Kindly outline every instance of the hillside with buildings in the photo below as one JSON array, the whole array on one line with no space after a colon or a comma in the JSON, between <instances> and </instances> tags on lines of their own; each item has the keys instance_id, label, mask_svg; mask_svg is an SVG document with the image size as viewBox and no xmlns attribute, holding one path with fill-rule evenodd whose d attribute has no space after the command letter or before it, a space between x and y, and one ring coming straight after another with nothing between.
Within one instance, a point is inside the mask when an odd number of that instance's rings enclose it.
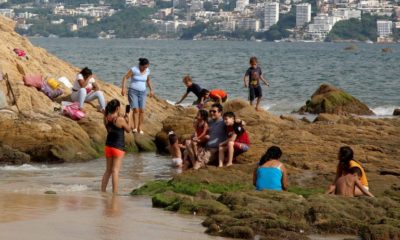
<instances>
[{"instance_id":1,"label":"hillside with buildings","mask_svg":"<svg viewBox=\"0 0 400 240\"><path fill-rule=\"evenodd\" d=\"M184 39L226 39L280 41L367 41L390 42L399 41L400 21L400 7L396 1L376 0L282 0L278 1L248 0L132 0L73 0L69 1L57 0L0 0L0 14L13 19L17 22L17 29L19 33L30 36L90 37L107 38L124 38L141 37L159 39L163 38ZM122 31L128 27L131 31Z\"/></svg>"}]
</instances>

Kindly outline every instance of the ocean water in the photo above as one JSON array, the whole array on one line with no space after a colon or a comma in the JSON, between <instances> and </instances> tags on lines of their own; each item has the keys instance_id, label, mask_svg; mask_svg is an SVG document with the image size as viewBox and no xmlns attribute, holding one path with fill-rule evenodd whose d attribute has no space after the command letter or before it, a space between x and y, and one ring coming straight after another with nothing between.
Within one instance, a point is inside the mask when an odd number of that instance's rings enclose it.
<instances>
[{"instance_id":1,"label":"ocean water","mask_svg":"<svg viewBox=\"0 0 400 240\"><path fill-rule=\"evenodd\" d=\"M103 40L93 39L79 39L31 38L32 42L76 66L87 66L93 69L96 75L103 80L120 85L123 76L131 67L136 65L138 58L145 57L150 59L153 83L157 95L173 102L177 101L186 92L181 80L185 74L190 74L195 82L208 89L223 89L227 91L230 97L247 99L248 91L243 86L243 76L248 66L249 56L257 56L265 77L270 80L270 87L263 86L264 98L263 107L276 114L289 113L302 106L318 87L321 83L328 83L345 90L365 103L378 115L391 115L395 107L400 107L400 77L398 73L400 65L400 45L367 44L359 43L355 51L347 51L343 49L350 44L344 43L281 43L257 42L201 41L154 40L122 39ZM382 53L384 47L393 48L391 53ZM195 99L192 95L185 103L189 103Z\"/></svg>"}]
</instances>

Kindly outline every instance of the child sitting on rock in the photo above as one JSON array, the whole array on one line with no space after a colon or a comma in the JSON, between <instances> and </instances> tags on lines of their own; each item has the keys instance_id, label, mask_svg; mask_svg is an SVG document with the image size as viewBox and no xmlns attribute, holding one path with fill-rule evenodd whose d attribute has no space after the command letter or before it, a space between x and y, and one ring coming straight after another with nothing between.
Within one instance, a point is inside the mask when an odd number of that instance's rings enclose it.
<instances>
[{"instance_id":1,"label":"child sitting on rock","mask_svg":"<svg viewBox=\"0 0 400 240\"><path fill-rule=\"evenodd\" d=\"M180 169L181 169L183 165L182 154L181 148L185 148L186 147L179 143L177 135L172 131L168 133L169 144L170 142L169 150L172 157L172 165L177 168Z\"/></svg>"},{"instance_id":2,"label":"child sitting on rock","mask_svg":"<svg viewBox=\"0 0 400 240\"><path fill-rule=\"evenodd\" d=\"M355 192L357 186L361 191L362 193L367 196L374 197L361 183L359 179L362 175L362 174L361 170L357 167L353 167L347 170L346 170L344 175L343 175L337 179L334 192L335 192L335 195L339 195L349 197L355 197ZM331 193L333 192L328 192Z\"/></svg>"},{"instance_id":3,"label":"child sitting on rock","mask_svg":"<svg viewBox=\"0 0 400 240\"><path fill-rule=\"evenodd\" d=\"M194 126L195 132L192 141L192 145L193 151L195 155L196 160L197 160L198 146L200 146L204 147L204 146L207 142L209 138L208 132L209 128L208 123L208 113L205 109L200 109L197 114L194 122Z\"/></svg>"},{"instance_id":4,"label":"child sitting on rock","mask_svg":"<svg viewBox=\"0 0 400 240\"><path fill-rule=\"evenodd\" d=\"M245 122L236 118L234 112L226 112L223 116L224 121L226 126L227 134L228 139L225 141L219 144L219 167L222 167L225 159L225 154L227 151L228 157L226 166L229 166L233 164L234 155L237 156L242 153L248 151L250 143L248 135L246 131L243 127L245 124Z\"/></svg>"}]
</instances>

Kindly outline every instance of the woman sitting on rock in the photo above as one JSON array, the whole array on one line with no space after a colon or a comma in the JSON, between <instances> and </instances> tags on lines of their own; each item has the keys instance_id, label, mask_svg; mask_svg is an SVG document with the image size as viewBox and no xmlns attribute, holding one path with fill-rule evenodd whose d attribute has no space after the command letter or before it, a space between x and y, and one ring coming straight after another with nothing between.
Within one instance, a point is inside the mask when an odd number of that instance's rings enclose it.
<instances>
[{"instance_id":1,"label":"woman sitting on rock","mask_svg":"<svg viewBox=\"0 0 400 240\"><path fill-rule=\"evenodd\" d=\"M360 163L354 160L354 155L353 151L350 147L346 146L342 146L339 150L338 156L339 160L335 179L331 185L330 185L328 190L327 193L331 193L335 192L336 185L339 178L344 175L348 174L348 173L347 169L356 168L360 169L359 170L360 174L357 174L360 181L363 186L366 190L369 190L367 177L365 172L363 168ZM361 191L357 186L354 193L355 196L359 196L364 195L363 191Z\"/></svg>"},{"instance_id":2,"label":"woman sitting on rock","mask_svg":"<svg viewBox=\"0 0 400 240\"><path fill-rule=\"evenodd\" d=\"M261 158L259 163L258 163L257 167L254 171L253 178L253 184L256 188L256 190L270 190L283 191L281 190L287 191L288 187L288 183L287 172L285 166L279 160L282 154L282 152L280 148L276 146L271 146L267 151Z\"/></svg>"},{"instance_id":3,"label":"woman sitting on rock","mask_svg":"<svg viewBox=\"0 0 400 240\"><path fill-rule=\"evenodd\" d=\"M104 113L105 107L105 99L102 91L100 91L99 87L95 81L91 69L84 67L77 76L76 80L73 86L71 96L72 101L79 102L79 108L83 111L84 102L89 102L97 98L100 105L99 110Z\"/></svg>"}]
</instances>

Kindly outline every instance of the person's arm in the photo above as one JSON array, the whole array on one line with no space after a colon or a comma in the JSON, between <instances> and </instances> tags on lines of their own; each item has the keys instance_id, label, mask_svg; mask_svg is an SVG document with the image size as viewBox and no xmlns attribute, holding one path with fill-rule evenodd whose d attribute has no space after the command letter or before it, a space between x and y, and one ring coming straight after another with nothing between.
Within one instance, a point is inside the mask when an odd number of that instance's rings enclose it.
<instances>
[{"instance_id":1,"label":"person's arm","mask_svg":"<svg viewBox=\"0 0 400 240\"><path fill-rule=\"evenodd\" d=\"M356 186L360 189L363 194L367 196L374 197L374 195L372 194L366 189L364 187L358 179L358 176L356 175L354 175L355 183Z\"/></svg>"},{"instance_id":2,"label":"person's arm","mask_svg":"<svg viewBox=\"0 0 400 240\"><path fill-rule=\"evenodd\" d=\"M95 91L99 91L100 89L99 85L95 82L92 83L93 87L94 92Z\"/></svg>"},{"instance_id":3,"label":"person's arm","mask_svg":"<svg viewBox=\"0 0 400 240\"><path fill-rule=\"evenodd\" d=\"M129 70L124 76L122 80L121 93L122 96L125 96L126 92L126 83L127 79L128 79L134 76L133 72L131 71L133 70Z\"/></svg>"},{"instance_id":4,"label":"person's arm","mask_svg":"<svg viewBox=\"0 0 400 240\"><path fill-rule=\"evenodd\" d=\"M243 78L244 86L245 87L247 88L248 86L247 80L248 78L247 71Z\"/></svg>"},{"instance_id":5,"label":"person's arm","mask_svg":"<svg viewBox=\"0 0 400 240\"><path fill-rule=\"evenodd\" d=\"M282 187L284 191L287 191L288 189L288 179L286 167L282 164L281 166L282 174L283 172L282 179Z\"/></svg>"},{"instance_id":6,"label":"person's arm","mask_svg":"<svg viewBox=\"0 0 400 240\"><path fill-rule=\"evenodd\" d=\"M242 124L241 125L241 126L245 126L246 124L246 122L241 119L236 119L236 123Z\"/></svg>"},{"instance_id":7,"label":"person's arm","mask_svg":"<svg viewBox=\"0 0 400 240\"><path fill-rule=\"evenodd\" d=\"M149 75L147 78L147 82L146 80L147 84L148 88L149 86L150 93L150 97L154 97L154 93L153 88L151 82L151 78Z\"/></svg>"},{"instance_id":8,"label":"person's arm","mask_svg":"<svg viewBox=\"0 0 400 240\"><path fill-rule=\"evenodd\" d=\"M208 129L209 128L207 123L205 123L203 132L198 136L196 137L199 139L205 137L207 133Z\"/></svg>"},{"instance_id":9,"label":"person's arm","mask_svg":"<svg viewBox=\"0 0 400 240\"><path fill-rule=\"evenodd\" d=\"M265 85L269 86L269 81L265 79L264 78L262 74L261 73L260 78L262 81L263 81Z\"/></svg>"},{"instance_id":10,"label":"person's arm","mask_svg":"<svg viewBox=\"0 0 400 240\"><path fill-rule=\"evenodd\" d=\"M78 79L78 82L81 88L85 88L88 84L91 78L91 76L90 76L86 79Z\"/></svg>"},{"instance_id":11,"label":"person's arm","mask_svg":"<svg viewBox=\"0 0 400 240\"><path fill-rule=\"evenodd\" d=\"M253 185L256 186L257 176L257 172L258 166L254 169L253 174Z\"/></svg>"},{"instance_id":12,"label":"person's arm","mask_svg":"<svg viewBox=\"0 0 400 240\"><path fill-rule=\"evenodd\" d=\"M187 97L189 93L187 92L186 92L179 101L175 103L177 105L181 103L185 98L186 100L186 96Z\"/></svg>"},{"instance_id":13,"label":"person's arm","mask_svg":"<svg viewBox=\"0 0 400 240\"><path fill-rule=\"evenodd\" d=\"M125 132L129 133L131 130L130 126L130 122L131 118L126 118L128 117L122 118L124 117L118 117L115 123L116 126L120 128L124 128Z\"/></svg>"}]
</instances>

